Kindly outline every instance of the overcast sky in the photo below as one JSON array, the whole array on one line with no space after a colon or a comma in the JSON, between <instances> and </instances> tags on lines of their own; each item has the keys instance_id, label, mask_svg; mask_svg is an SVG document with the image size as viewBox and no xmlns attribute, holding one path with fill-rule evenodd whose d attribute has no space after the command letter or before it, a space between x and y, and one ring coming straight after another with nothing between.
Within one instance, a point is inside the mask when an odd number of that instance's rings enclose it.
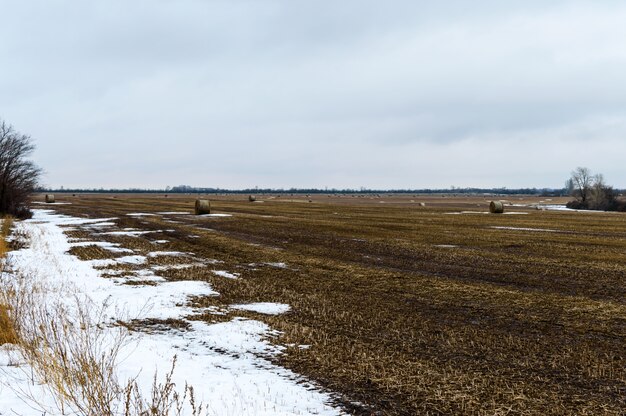
<instances>
[{"instance_id":1,"label":"overcast sky","mask_svg":"<svg viewBox=\"0 0 626 416\"><path fill-rule=\"evenodd\" d=\"M367 187L380 188L467 187L561 187L572 169L581 165L603 173L608 183L626 188L626 3L622 1L526 1L316 0L72 0L0 0L0 117L36 141L35 161L45 170L44 184L54 187L162 187L182 184L234 188L257 187Z\"/></svg>"}]
</instances>

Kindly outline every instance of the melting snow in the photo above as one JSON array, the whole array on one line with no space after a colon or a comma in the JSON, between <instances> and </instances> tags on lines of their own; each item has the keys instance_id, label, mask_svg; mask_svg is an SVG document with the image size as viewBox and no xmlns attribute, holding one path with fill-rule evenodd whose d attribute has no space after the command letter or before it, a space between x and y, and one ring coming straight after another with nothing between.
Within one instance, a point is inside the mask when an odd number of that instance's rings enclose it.
<instances>
[{"instance_id":1,"label":"melting snow","mask_svg":"<svg viewBox=\"0 0 626 416\"><path fill-rule=\"evenodd\" d=\"M219 214L215 213L217 214L207 214L199 215L199 217L232 217L232 214Z\"/></svg>"},{"instance_id":2,"label":"melting snow","mask_svg":"<svg viewBox=\"0 0 626 416\"><path fill-rule=\"evenodd\" d=\"M97 246L104 249L117 253L133 253L134 251L130 249L118 247L121 245L116 243L97 241L79 241L81 242L76 242L70 243L71 247L78 247Z\"/></svg>"},{"instance_id":3,"label":"melting snow","mask_svg":"<svg viewBox=\"0 0 626 416\"><path fill-rule=\"evenodd\" d=\"M552 232L557 233L562 231L550 229L531 228L519 227L495 226L491 226L490 228L502 230L526 231L537 232Z\"/></svg>"},{"instance_id":4,"label":"melting snow","mask_svg":"<svg viewBox=\"0 0 626 416\"><path fill-rule=\"evenodd\" d=\"M123 230L125 231L117 231L101 233L104 235L121 236L138 237L142 235L154 233L162 232L161 230L145 231L127 230Z\"/></svg>"},{"instance_id":5,"label":"melting snow","mask_svg":"<svg viewBox=\"0 0 626 416\"><path fill-rule=\"evenodd\" d=\"M191 253L187 253L175 251L157 251L155 252L149 252L147 256L152 258L162 256L174 256L172 257L179 256L186 256L190 254Z\"/></svg>"},{"instance_id":6,"label":"melting snow","mask_svg":"<svg viewBox=\"0 0 626 416\"><path fill-rule=\"evenodd\" d=\"M219 276L232 279L236 279L240 276L239 275L235 273L235 274L227 272L228 271L214 270L211 272Z\"/></svg>"},{"instance_id":7,"label":"melting snow","mask_svg":"<svg viewBox=\"0 0 626 416\"><path fill-rule=\"evenodd\" d=\"M265 264L272 267L284 269L288 268L287 264L285 263L263 263Z\"/></svg>"},{"instance_id":8,"label":"melting snow","mask_svg":"<svg viewBox=\"0 0 626 416\"><path fill-rule=\"evenodd\" d=\"M127 264L143 264L145 263L147 258L144 256L138 255L135 255L131 256L126 256L115 259L118 263Z\"/></svg>"},{"instance_id":9,"label":"melting snow","mask_svg":"<svg viewBox=\"0 0 626 416\"><path fill-rule=\"evenodd\" d=\"M234 309L250 311L270 315L277 315L282 314L288 312L291 308L288 304L261 302L263 303L238 304L230 305L230 308Z\"/></svg>"},{"instance_id":10,"label":"melting snow","mask_svg":"<svg viewBox=\"0 0 626 416\"><path fill-rule=\"evenodd\" d=\"M209 404L211 415L337 415L344 414L330 405L331 396L301 384L302 378L290 371L272 364L261 356L279 354L280 348L273 346L267 338L278 334L262 322L238 318L229 322L214 324L188 320L191 330L150 333L132 332L132 342L122 351L118 374L121 380L135 377L144 392L149 392L155 369L162 375L168 371L173 357L177 355L177 364L173 379L177 387L188 383L194 387L197 400ZM48 210L35 210L34 220L15 223L16 230L29 236L30 247L8 254L15 273L55 288L49 295L70 299L79 294L87 296L97 304L103 304L108 301L111 306L102 317L103 323L130 318L183 319L196 311L188 305L189 296L218 296L207 283L194 281L164 282L146 270L137 277L108 279L102 278L91 262L82 261L66 252L72 247L63 231L63 225L83 225L106 221L75 218L54 214ZM0 348L0 414L39 414L16 391L28 391L43 404L54 409L54 400L42 382L31 380L27 363L22 363L8 345ZM138 286L119 284L142 277L154 279L156 285ZM61 411L47 411L48 416L60 416ZM146 260L141 256L127 256L139 262Z\"/></svg>"}]
</instances>

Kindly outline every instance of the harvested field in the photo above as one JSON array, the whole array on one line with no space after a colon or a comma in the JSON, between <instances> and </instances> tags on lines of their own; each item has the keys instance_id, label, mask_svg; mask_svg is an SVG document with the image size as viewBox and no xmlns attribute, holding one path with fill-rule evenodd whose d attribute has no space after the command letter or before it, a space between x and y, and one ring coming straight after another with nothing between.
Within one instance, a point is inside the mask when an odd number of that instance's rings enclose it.
<instances>
[{"instance_id":1,"label":"harvested field","mask_svg":"<svg viewBox=\"0 0 626 416\"><path fill-rule=\"evenodd\" d=\"M447 215L467 212L488 213L490 197L426 197L414 195L256 195L257 203L249 203L248 195L210 196L212 215L193 216L195 195L56 195L57 204L39 207L78 217L109 218L118 231L107 233L97 223L92 231L111 245L74 245L71 253L84 260L102 261L112 277L148 266L170 281L188 280L207 281L220 296L197 296L193 304L221 312L196 315L191 319L218 322L237 316L257 318L283 333L273 341L286 347L276 362L310 378L333 393L348 414L361 415L468 415L623 415L626 404L626 214L537 210L535 204L559 204L565 200L542 201L538 198L511 197L507 209L524 215ZM237 306L268 302L289 305L289 312L275 315ZM89 230L68 231L75 241L90 240ZM146 324L151 328L184 326L177 321Z\"/></svg>"}]
</instances>

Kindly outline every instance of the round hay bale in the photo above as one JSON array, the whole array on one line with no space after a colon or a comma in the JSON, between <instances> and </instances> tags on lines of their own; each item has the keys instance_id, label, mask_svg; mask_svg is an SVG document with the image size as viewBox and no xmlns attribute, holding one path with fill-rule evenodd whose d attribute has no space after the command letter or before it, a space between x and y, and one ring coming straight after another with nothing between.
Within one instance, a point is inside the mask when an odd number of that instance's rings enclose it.
<instances>
[{"instance_id":1,"label":"round hay bale","mask_svg":"<svg viewBox=\"0 0 626 416\"><path fill-rule=\"evenodd\" d=\"M195 214L198 215L210 214L210 202L209 200L201 199L197 199L195 203Z\"/></svg>"},{"instance_id":2,"label":"round hay bale","mask_svg":"<svg viewBox=\"0 0 626 416\"><path fill-rule=\"evenodd\" d=\"M426 203L422 202L420 202L419 205L421 207L425 207L426 205Z\"/></svg>"},{"instance_id":3,"label":"round hay bale","mask_svg":"<svg viewBox=\"0 0 626 416\"><path fill-rule=\"evenodd\" d=\"M504 213L504 204L500 201L491 201L489 207L490 213L495 214L500 214Z\"/></svg>"},{"instance_id":4,"label":"round hay bale","mask_svg":"<svg viewBox=\"0 0 626 416\"><path fill-rule=\"evenodd\" d=\"M46 196L45 194L45 202L48 203L55 203L55 196L51 194L47 194Z\"/></svg>"},{"instance_id":5,"label":"round hay bale","mask_svg":"<svg viewBox=\"0 0 626 416\"><path fill-rule=\"evenodd\" d=\"M248 198L249 202L254 202L256 201L256 197L254 195L250 195Z\"/></svg>"}]
</instances>

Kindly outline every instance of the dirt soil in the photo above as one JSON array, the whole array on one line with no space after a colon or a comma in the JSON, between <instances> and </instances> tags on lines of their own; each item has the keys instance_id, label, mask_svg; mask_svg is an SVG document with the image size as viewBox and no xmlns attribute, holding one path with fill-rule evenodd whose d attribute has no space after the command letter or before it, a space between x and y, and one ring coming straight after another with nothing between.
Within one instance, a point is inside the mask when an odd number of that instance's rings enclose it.
<instances>
[{"instance_id":1,"label":"dirt soil","mask_svg":"<svg viewBox=\"0 0 626 416\"><path fill-rule=\"evenodd\" d=\"M194 258L219 260L219 267L201 263L191 268L169 268L162 275L170 280L207 280L221 296L194 299L196 305L223 308L232 303L273 302L291 304L291 312L276 317L241 311L237 314L264 321L283 333L278 341L287 348L277 361L336 393L337 402L354 415L625 415L626 403L626 214L539 210L534 205L565 203L567 199L548 200L535 197L508 197L504 215L487 214L490 196L355 195L257 195L257 202L248 202L248 195L210 195L213 212L233 216L203 217L168 213L192 212L196 195L56 194L56 204L34 204L33 208L49 208L75 216L114 217L117 226L155 232L132 237L111 235L106 238L140 254L155 250L153 241L157 232L164 241L157 249L193 253ZM73 254L85 259L111 257L97 246L75 247ZM221 278L211 271L217 268L238 274L238 279ZM230 318L227 313L194 317L212 322ZM128 213L152 213L156 216L132 216ZM154 258L153 262L185 261Z\"/></svg>"}]
</instances>

